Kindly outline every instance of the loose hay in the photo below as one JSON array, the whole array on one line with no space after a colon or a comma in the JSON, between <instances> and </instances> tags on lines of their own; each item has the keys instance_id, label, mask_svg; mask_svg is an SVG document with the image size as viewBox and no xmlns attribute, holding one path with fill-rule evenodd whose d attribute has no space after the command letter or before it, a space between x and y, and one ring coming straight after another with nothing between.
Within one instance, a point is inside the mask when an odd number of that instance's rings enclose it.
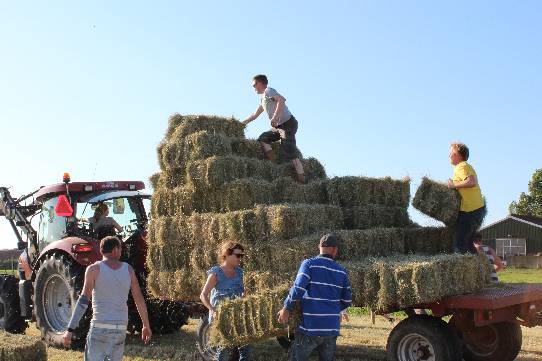
<instances>
[{"instance_id":1,"label":"loose hay","mask_svg":"<svg viewBox=\"0 0 542 361\"><path fill-rule=\"evenodd\" d=\"M416 192L413 202L413 206L420 211L425 214L444 223L449 226L455 225L460 207L460 197L458 191L449 189L446 184L433 181L426 177L424 177L421 184Z\"/></svg>"},{"instance_id":2,"label":"loose hay","mask_svg":"<svg viewBox=\"0 0 542 361\"><path fill-rule=\"evenodd\" d=\"M36 361L47 361L47 352L45 343L38 339L29 336L17 334L11 334L0 330L0 360L5 361L27 361L31 360Z\"/></svg>"}]
</instances>

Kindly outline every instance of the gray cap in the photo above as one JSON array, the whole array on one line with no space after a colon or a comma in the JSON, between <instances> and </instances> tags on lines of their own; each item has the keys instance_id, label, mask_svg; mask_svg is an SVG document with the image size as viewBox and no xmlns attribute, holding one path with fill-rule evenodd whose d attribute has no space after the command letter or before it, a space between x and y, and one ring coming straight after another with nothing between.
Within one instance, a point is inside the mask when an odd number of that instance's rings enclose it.
<instances>
[{"instance_id":1,"label":"gray cap","mask_svg":"<svg viewBox=\"0 0 542 361\"><path fill-rule=\"evenodd\" d=\"M333 233L328 233L323 236L320 240L320 247L337 247L339 246L340 238L337 234Z\"/></svg>"}]
</instances>

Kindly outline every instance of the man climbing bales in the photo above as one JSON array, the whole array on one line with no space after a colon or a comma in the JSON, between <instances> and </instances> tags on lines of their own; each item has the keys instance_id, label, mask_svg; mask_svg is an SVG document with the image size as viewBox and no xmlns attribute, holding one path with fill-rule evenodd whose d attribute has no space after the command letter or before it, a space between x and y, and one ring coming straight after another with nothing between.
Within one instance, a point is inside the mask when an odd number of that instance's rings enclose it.
<instances>
[{"instance_id":1,"label":"man climbing bales","mask_svg":"<svg viewBox=\"0 0 542 361\"><path fill-rule=\"evenodd\" d=\"M247 125L254 120L264 111L266 111L271 122L271 129L261 134L258 140L267 159L274 162L275 156L270 143L281 141L281 150L284 155L285 160L291 161L296 173L296 178L299 183L305 183L305 176L303 166L298 155L295 136L298 128L298 123L296 119L290 112L285 103L286 99L274 89L268 86L268 80L266 75L257 75L253 77L253 86L257 94L261 94L261 102L256 111L244 120L243 124Z\"/></svg>"}]
</instances>

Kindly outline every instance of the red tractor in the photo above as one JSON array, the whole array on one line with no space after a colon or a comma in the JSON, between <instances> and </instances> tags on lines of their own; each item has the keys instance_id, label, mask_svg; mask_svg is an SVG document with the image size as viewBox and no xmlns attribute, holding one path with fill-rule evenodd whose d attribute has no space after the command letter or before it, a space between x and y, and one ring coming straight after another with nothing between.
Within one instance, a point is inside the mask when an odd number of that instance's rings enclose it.
<instances>
[{"instance_id":1,"label":"red tractor","mask_svg":"<svg viewBox=\"0 0 542 361\"><path fill-rule=\"evenodd\" d=\"M70 182L69 175L65 174L63 183L42 187L33 193L14 199L7 188L0 186L0 215L7 219L18 238L18 246L31 268L31 278L25 277L22 271L19 281L14 275L0 275L0 329L15 333L24 332L28 321L34 318L44 340L51 345L62 346L62 334L66 329L72 312L83 286L85 267L101 259L99 248L99 240L107 235L117 235L123 242L123 261L128 262L135 270L146 300L153 331L159 333L173 332L186 324L190 313L190 306L181 302L153 299L146 291L146 261L147 249L146 240L148 217L144 206L150 196L141 191L146 187L139 181L83 182ZM94 211L100 205L106 205L117 229L113 227L93 227L91 223ZM90 307L79 328L75 330L75 347L83 346L91 318ZM141 329L141 323L133 300L130 296L128 330L134 332ZM38 223L37 232L32 226Z\"/></svg>"}]
</instances>

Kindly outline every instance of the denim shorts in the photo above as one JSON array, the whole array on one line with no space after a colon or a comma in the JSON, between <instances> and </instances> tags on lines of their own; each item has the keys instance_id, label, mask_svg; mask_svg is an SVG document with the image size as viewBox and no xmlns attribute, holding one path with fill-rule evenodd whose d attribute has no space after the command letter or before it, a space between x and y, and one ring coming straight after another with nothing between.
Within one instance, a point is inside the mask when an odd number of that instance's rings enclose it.
<instances>
[{"instance_id":1,"label":"denim shorts","mask_svg":"<svg viewBox=\"0 0 542 361\"><path fill-rule=\"evenodd\" d=\"M310 336L299 333L295 334L294 344L290 352L290 361L307 361L314 351L318 356L319 361L331 361L335 360L336 342L338 336Z\"/></svg>"},{"instance_id":2,"label":"denim shorts","mask_svg":"<svg viewBox=\"0 0 542 361\"><path fill-rule=\"evenodd\" d=\"M101 328L91 327L87 336L84 357L84 361L122 361L123 357L126 334L126 330L114 330Z\"/></svg>"}]
</instances>

